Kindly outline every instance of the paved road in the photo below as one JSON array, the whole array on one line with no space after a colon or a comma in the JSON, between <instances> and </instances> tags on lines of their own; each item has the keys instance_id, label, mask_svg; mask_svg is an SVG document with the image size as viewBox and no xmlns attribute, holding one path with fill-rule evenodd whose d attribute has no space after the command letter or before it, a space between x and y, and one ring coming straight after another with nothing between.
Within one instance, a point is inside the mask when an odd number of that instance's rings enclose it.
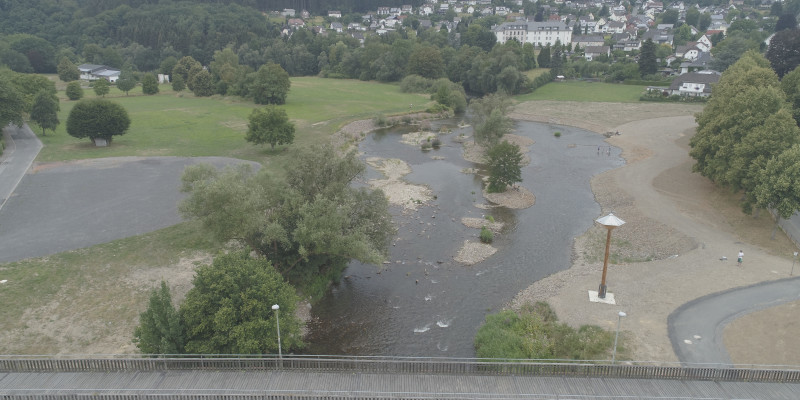
<instances>
[{"instance_id":1,"label":"paved road","mask_svg":"<svg viewBox=\"0 0 800 400\"><path fill-rule=\"evenodd\" d=\"M38 154L42 147L42 143L27 124L22 127L10 125L2 129L6 147L0 159L0 209L2 209L31 165Z\"/></svg>"},{"instance_id":2,"label":"paved road","mask_svg":"<svg viewBox=\"0 0 800 400\"><path fill-rule=\"evenodd\" d=\"M213 157L182 158L177 157L120 157L39 165L23 178L0 212L0 263L53 254L154 231L182 221L176 206L184 195L179 192L180 176L187 165L204 162L220 166L244 161L229 158ZM8 179L17 179L5 171L0 174L0 187L6 187Z\"/></svg>"},{"instance_id":3,"label":"paved road","mask_svg":"<svg viewBox=\"0 0 800 400\"><path fill-rule=\"evenodd\" d=\"M725 326L735 319L752 312L800 299L800 276L776 281L764 282L753 285L704 296L683 305L673 312L668 319L668 331L673 348L680 361L685 364L707 364L714 367L721 366L730 366L732 362L723 344L723 333Z\"/></svg>"}]
</instances>

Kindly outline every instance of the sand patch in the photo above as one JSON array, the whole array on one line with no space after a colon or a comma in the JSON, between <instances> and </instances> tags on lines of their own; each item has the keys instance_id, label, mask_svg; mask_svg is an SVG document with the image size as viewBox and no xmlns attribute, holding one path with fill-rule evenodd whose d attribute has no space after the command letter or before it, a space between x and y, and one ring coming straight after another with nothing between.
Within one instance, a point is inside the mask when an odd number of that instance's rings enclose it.
<instances>
[{"instance_id":1,"label":"sand patch","mask_svg":"<svg viewBox=\"0 0 800 400\"><path fill-rule=\"evenodd\" d=\"M472 265L485 260L495 253L497 249L488 244L466 241L454 259L457 262L467 265Z\"/></svg>"},{"instance_id":2,"label":"sand patch","mask_svg":"<svg viewBox=\"0 0 800 400\"><path fill-rule=\"evenodd\" d=\"M500 193L488 193L485 189L483 194L486 199L500 206L501 206L513 209L522 209L532 207L535 203L535 195L526 188L519 186L515 186L514 188L510 188L504 192Z\"/></svg>"},{"instance_id":3,"label":"sand patch","mask_svg":"<svg viewBox=\"0 0 800 400\"><path fill-rule=\"evenodd\" d=\"M437 138L438 135L436 133L428 131L420 131L416 132L412 132L401 135L401 143L411 145L418 146L426 142L430 142Z\"/></svg>"},{"instance_id":4,"label":"sand patch","mask_svg":"<svg viewBox=\"0 0 800 400\"><path fill-rule=\"evenodd\" d=\"M369 165L381 172L387 179L375 179L368 181L368 185L382 190L391 204L403 207L406 211L415 210L421 205L426 203L432 199L432 195L431 191L428 187L421 185L415 185L402 181L401 178L411 172L411 168L404 161L397 159L383 159L376 157L369 157L366 161Z\"/></svg>"}]
</instances>

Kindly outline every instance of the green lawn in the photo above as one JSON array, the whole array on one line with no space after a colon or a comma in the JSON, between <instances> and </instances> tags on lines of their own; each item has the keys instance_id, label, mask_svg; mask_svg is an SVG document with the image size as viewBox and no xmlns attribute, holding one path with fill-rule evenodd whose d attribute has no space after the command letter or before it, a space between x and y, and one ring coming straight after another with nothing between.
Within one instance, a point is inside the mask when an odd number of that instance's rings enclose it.
<instances>
[{"instance_id":1,"label":"green lawn","mask_svg":"<svg viewBox=\"0 0 800 400\"><path fill-rule=\"evenodd\" d=\"M268 146L254 146L244 140L248 116L256 104L236 98L196 98L190 92L174 93L167 84L161 86L159 95L143 96L139 86L127 96L115 88L105 97L121 104L129 113L132 123L127 134L116 137L110 147L97 148L87 139L76 139L66 134L66 122L69 112L75 103L62 96L60 118L62 123L55 132L41 138L45 146L37 159L41 162L103 157L134 156L224 156L263 161L271 156L283 154L284 146L271 151ZM314 143L338 130L344 123L357 119L368 119L379 113L390 115L409 111L409 104L414 104L413 110L423 110L430 101L425 95L401 93L398 86L371 82L304 77L292 79L292 86L284 108L297 126L295 146L302 146ZM85 98L96 97L90 88L85 91Z\"/></svg>"},{"instance_id":2,"label":"green lawn","mask_svg":"<svg viewBox=\"0 0 800 400\"><path fill-rule=\"evenodd\" d=\"M543 86L532 93L513 97L519 102L537 100L575 101L586 102L621 102L625 103L638 102L641 95L645 91L645 86L641 86L579 81L566 81L564 82L553 82Z\"/></svg>"}]
</instances>

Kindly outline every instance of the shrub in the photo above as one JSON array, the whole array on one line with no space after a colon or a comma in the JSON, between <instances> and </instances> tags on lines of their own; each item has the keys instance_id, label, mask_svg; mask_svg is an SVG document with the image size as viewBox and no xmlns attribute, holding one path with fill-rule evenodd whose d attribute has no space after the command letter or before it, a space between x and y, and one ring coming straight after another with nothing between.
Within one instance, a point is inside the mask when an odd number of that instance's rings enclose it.
<instances>
[{"instance_id":1,"label":"shrub","mask_svg":"<svg viewBox=\"0 0 800 400\"><path fill-rule=\"evenodd\" d=\"M495 220L492 215L488 215L484 217L486 218L485 219L489 221L490 223L494 223L495 221Z\"/></svg>"},{"instance_id":2,"label":"shrub","mask_svg":"<svg viewBox=\"0 0 800 400\"><path fill-rule=\"evenodd\" d=\"M485 226L484 225L481 229L480 235L480 239L482 243L484 243L489 244L493 242L493 232Z\"/></svg>"},{"instance_id":3,"label":"shrub","mask_svg":"<svg viewBox=\"0 0 800 400\"><path fill-rule=\"evenodd\" d=\"M423 142L421 146L421 150L425 151L429 151L432 147L431 143L427 141L425 142Z\"/></svg>"},{"instance_id":4,"label":"shrub","mask_svg":"<svg viewBox=\"0 0 800 400\"><path fill-rule=\"evenodd\" d=\"M431 146L435 149L439 149L441 146L441 140L438 138L434 138L431 142Z\"/></svg>"},{"instance_id":5,"label":"shrub","mask_svg":"<svg viewBox=\"0 0 800 400\"><path fill-rule=\"evenodd\" d=\"M383 114L379 114L375 116L373 120L376 125L380 127L384 127L388 125L389 123L387 118Z\"/></svg>"},{"instance_id":6,"label":"shrub","mask_svg":"<svg viewBox=\"0 0 800 400\"><path fill-rule=\"evenodd\" d=\"M400 86L401 91L405 93L430 93L433 85L436 81L432 79L425 78L419 75L408 75L401 81Z\"/></svg>"},{"instance_id":7,"label":"shrub","mask_svg":"<svg viewBox=\"0 0 800 400\"><path fill-rule=\"evenodd\" d=\"M560 131L556 131L555 133L554 131L554 135L555 137L559 137L561 136L561 132Z\"/></svg>"}]
</instances>

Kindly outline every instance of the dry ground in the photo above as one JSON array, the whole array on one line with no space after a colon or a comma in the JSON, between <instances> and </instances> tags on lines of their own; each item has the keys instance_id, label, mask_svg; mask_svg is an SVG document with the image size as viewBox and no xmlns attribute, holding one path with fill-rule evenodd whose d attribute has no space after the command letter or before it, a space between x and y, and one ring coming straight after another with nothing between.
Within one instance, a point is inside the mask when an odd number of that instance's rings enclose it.
<instances>
[{"instance_id":1,"label":"dry ground","mask_svg":"<svg viewBox=\"0 0 800 400\"><path fill-rule=\"evenodd\" d=\"M592 181L593 191L605 214L611 211L628 223L613 232L612 246L616 263L609 266L608 287L616 296L617 305L589 303L587 290L596 290L600 280L606 229L596 226L574 241L573 267L536 283L518 295L512 303L513 308L527 301L544 300L550 302L561 319L571 325L594 324L614 330L618 311L623 310L629 315L623 322L630 357L636 360L677 361L667 334L667 316L680 305L707 294L762 281L787 277L795 245L782 234L775 240L769 240L773 223L766 212L754 217L744 215L738 207L738 195L716 187L700 175L691 172L692 161L688 155L688 142L695 129L693 114L701 110L697 105L584 103L544 102L520 103L513 114L515 118L577 126L600 132L620 131L607 142L621 148L627 165L598 175ZM797 342L791 335L799 324L794 303L754 313L734 321L725 331L725 342L734 363L800 364L800 346L780 345ZM735 256L740 248L745 252L745 268L736 268ZM577 108L581 110L581 116L572 115ZM720 261L726 255L729 261Z\"/></svg>"}]
</instances>

